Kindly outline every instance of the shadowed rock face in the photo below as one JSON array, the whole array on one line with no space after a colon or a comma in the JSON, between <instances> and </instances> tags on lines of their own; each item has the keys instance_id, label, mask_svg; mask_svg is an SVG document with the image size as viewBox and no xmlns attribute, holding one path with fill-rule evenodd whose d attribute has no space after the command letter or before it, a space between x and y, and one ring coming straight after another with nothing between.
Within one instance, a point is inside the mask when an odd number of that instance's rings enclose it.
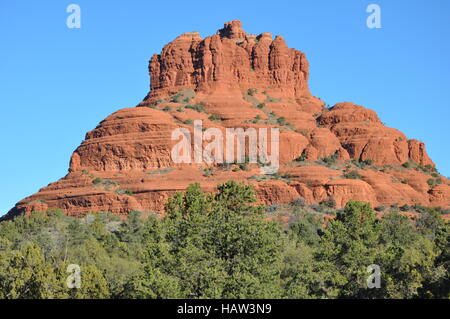
<instances>
[{"instance_id":1,"label":"shadowed rock face","mask_svg":"<svg viewBox=\"0 0 450 319\"><path fill-rule=\"evenodd\" d=\"M384 126L375 112L352 103L340 103L329 109L324 108L324 102L310 94L308 86L309 67L304 53L288 47L282 37L277 36L273 39L271 34L250 35L243 30L240 21L231 21L214 35L202 39L197 32L184 33L163 48L162 52L153 56L149 62L150 91L144 100L136 107L121 109L107 117L93 130L87 133L85 139L72 155L68 174L62 179L43 188L37 193L20 201L8 214L7 219L17 214L59 208L71 215L83 215L90 212L107 211L124 216L134 210L162 213L167 199L177 191L183 191L190 183L199 182L204 190L213 192L217 184L233 179L255 185L261 204L288 203L301 196L309 203L316 203L333 196L338 207L343 207L349 199L368 201L373 205L412 204L418 203L428 206L450 207L450 181L434 172L434 164L426 153L424 144L416 140L410 140L398 130ZM192 120L203 120L203 128L215 127L223 131L228 127L280 127L280 176L261 176L257 165L252 164L242 171L236 164L229 167L213 165L206 171L207 164L175 164L171 158L171 151L175 141L170 140L173 129L183 127L192 132Z\"/></svg>"}]
</instances>

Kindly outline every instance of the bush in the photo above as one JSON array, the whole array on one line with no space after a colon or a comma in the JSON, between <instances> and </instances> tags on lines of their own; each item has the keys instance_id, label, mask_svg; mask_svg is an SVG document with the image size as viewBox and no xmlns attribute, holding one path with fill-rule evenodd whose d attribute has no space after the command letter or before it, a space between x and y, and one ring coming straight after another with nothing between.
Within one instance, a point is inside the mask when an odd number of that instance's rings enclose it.
<instances>
[{"instance_id":1,"label":"bush","mask_svg":"<svg viewBox=\"0 0 450 319\"><path fill-rule=\"evenodd\" d=\"M186 105L185 108L194 110L200 113L205 113L206 111L204 105L204 103L198 103L194 105Z\"/></svg>"},{"instance_id":2,"label":"bush","mask_svg":"<svg viewBox=\"0 0 450 319\"><path fill-rule=\"evenodd\" d=\"M170 102L179 103L189 103L189 101L195 97L195 91L191 89L184 89L179 92L171 97L170 100Z\"/></svg>"},{"instance_id":3,"label":"bush","mask_svg":"<svg viewBox=\"0 0 450 319\"><path fill-rule=\"evenodd\" d=\"M204 168L203 171L203 176L208 177L212 176L214 173L213 168L211 167L207 167L209 168Z\"/></svg>"},{"instance_id":4,"label":"bush","mask_svg":"<svg viewBox=\"0 0 450 319\"><path fill-rule=\"evenodd\" d=\"M103 179L96 177L98 178L96 178L91 182L95 185L98 185L102 183L103 181Z\"/></svg>"},{"instance_id":5,"label":"bush","mask_svg":"<svg viewBox=\"0 0 450 319\"><path fill-rule=\"evenodd\" d=\"M337 204L336 203L336 202L333 197L329 196L324 200L319 203L319 204L328 208L335 208Z\"/></svg>"},{"instance_id":6,"label":"bush","mask_svg":"<svg viewBox=\"0 0 450 319\"><path fill-rule=\"evenodd\" d=\"M381 205L379 206L378 206L374 208L376 210L374 211L380 212L384 211L386 208L386 207Z\"/></svg>"},{"instance_id":7,"label":"bush","mask_svg":"<svg viewBox=\"0 0 450 319\"><path fill-rule=\"evenodd\" d=\"M114 187L118 185L118 183L114 181L107 179L105 179L99 178L98 177L94 179L93 180L92 182L94 186L103 186L107 189L105 190L110 190L111 187Z\"/></svg>"},{"instance_id":8,"label":"bush","mask_svg":"<svg viewBox=\"0 0 450 319\"><path fill-rule=\"evenodd\" d=\"M295 161L298 162L304 161L308 158L307 157L306 153L302 153L302 155L296 158Z\"/></svg>"},{"instance_id":9,"label":"bush","mask_svg":"<svg viewBox=\"0 0 450 319\"><path fill-rule=\"evenodd\" d=\"M344 178L349 179L360 179L362 178L360 174L355 170L353 170L349 172L344 175Z\"/></svg>"},{"instance_id":10,"label":"bush","mask_svg":"<svg viewBox=\"0 0 450 319\"><path fill-rule=\"evenodd\" d=\"M277 123L281 125L286 125L287 123L284 117L280 117L277 119Z\"/></svg>"},{"instance_id":11,"label":"bush","mask_svg":"<svg viewBox=\"0 0 450 319\"><path fill-rule=\"evenodd\" d=\"M271 205L266 207L266 212L275 212L277 209L278 211L279 205L277 204L273 204Z\"/></svg>"},{"instance_id":12,"label":"bush","mask_svg":"<svg viewBox=\"0 0 450 319\"><path fill-rule=\"evenodd\" d=\"M412 207L414 210L415 211L419 213L424 213L428 211L428 207L426 207L421 204L414 204Z\"/></svg>"},{"instance_id":13,"label":"bush","mask_svg":"<svg viewBox=\"0 0 450 319\"><path fill-rule=\"evenodd\" d=\"M399 208L401 210L399 211L405 212L411 210L411 207L408 205L406 204L404 205Z\"/></svg>"},{"instance_id":14,"label":"bush","mask_svg":"<svg viewBox=\"0 0 450 319\"><path fill-rule=\"evenodd\" d=\"M215 114L212 115L207 118L212 121L221 121L222 119L219 115Z\"/></svg>"},{"instance_id":15,"label":"bush","mask_svg":"<svg viewBox=\"0 0 450 319\"><path fill-rule=\"evenodd\" d=\"M125 189L117 189L116 192L117 194L122 195L133 196L134 194L131 190Z\"/></svg>"},{"instance_id":16,"label":"bush","mask_svg":"<svg viewBox=\"0 0 450 319\"><path fill-rule=\"evenodd\" d=\"M437 184L435 180L435 179L431 178L427 180L427 184L431 187L437 186L435 185Z\"/></svg>"},{"instance_id":17,"label":"bush","mask_svg":"<svg viewBox=\"0 0 450 319\"><path fill-rule=\"evenodd\" d=\"M300 197L299 197L295 199L289 204L292 206L302 207L306 206L306 202L304 198Z\"/></svg>"},{"instance_id":18,"label":"bush","mask_svg":"<svg viewBox=\"0 0 450 319\"><path fill-rule=\"evenodd\" d=\"M427 174L432 174L433 172L437 173L437 170L431 165L429 164L424 166L422 165L417 165L416 169L417 171L421 171Z\"/></svg>"},{"instance_id":19,"label":"bush","mask_svg":"<svg viewBox=\"0 0 450 319\"><path fill-rule=\"evenodd\" d=\"M248 163L246 162L242 163L240 163L238 164L240 169L245 171L249 170Z\"/></svg>"},{"instance_id":20,"label":"bush","mask_svg":"<svg viewBox=\"0 0 450 319\"><path fill-rule=\"evenodd\" d=\"M265 107L265 103L261 103L257 105L257 108L262 109Z\"/></svg>"},{"instance_id":21,"label":"bush","mask_svg":"<svg viewBox=\"0 0 450 319\"><path fill-rule=\"evenodd\" d=\"M276 103L281 102L281 99L276 98L269 96L267 96L267 101L271 103Z\"/></svg>"},{"instance_id":22,"label":"bush","mask_svg":"<svg viewBox=\"0 0 450 319\"><path fill-rule=\"evenodd\" d=\"M330 166L336 164L338 160L338 154L336 153L334 154L329 156L321 159L321 161L323 161L326 165Z\"/></svg>"}]
</instances>

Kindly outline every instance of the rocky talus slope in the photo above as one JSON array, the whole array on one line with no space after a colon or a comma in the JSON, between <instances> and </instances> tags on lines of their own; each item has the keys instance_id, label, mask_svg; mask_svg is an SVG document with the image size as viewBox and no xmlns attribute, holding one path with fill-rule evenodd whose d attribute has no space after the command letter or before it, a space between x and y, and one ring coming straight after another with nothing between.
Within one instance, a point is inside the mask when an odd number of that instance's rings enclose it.
<instances>
[{"instance_id":1,"label":"rocky talus slope","mask_svg":"<svg viewBox=\"0 0 450 319\"><path fill-rule=\"evenodd\" d=\"M37 193L22 200L8 213L7 218L17 214L60 208L70 215L82 215L90 212L109 211L116 214L125 215L134 210L163 213L165 201L175 192L184 190L190 183L199 182L204 189L213 192L217 184L232 179L255 185L261 204L288 203L300 197L312 204L333 198L339 208L351 199L367 201L374 206L417 204L450 208L450 181L439 174L421 142L407 138L402 132L384 125L373 110L347 102L326 108L324 102L311 95L308 85L309 67L304 53L288 47L283 37L264 33L257 35L247 34L242 28L240 20L227 23L214 35L203 38L196 32L184 33L163 48L161 53L153 56L149 62L150 92L138 106L118 110L99 123L95 129L87 133L85 139L72 155L68 174L63 178L43 188ZM193 131L193 120L203 120L203 128L252 127L280 127L280 169L278 174L262 175L257 164L175 164L171 157L171 150L176 142L171 139L172 130L181 127Z\"/></svg>"}]
</instances>

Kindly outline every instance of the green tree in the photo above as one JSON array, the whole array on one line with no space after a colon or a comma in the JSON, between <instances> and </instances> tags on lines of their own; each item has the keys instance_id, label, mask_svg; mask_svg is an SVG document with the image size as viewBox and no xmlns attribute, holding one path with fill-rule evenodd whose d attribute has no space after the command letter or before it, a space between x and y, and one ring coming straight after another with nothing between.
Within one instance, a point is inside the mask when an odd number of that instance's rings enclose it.
<instances>
[{"instance_id":1,"label":"green tree","mask_svg":"<svg viewBox=\"0 0 450 319\"><path fill-rule=\"evenodd\" d=\"M46 262L39 247L32 243L28 243L19 250L2 252L0 256L1 263L0 264L0 298L15 299L19 298L23 299L64 298L65 296L61 285L57 278L54 268Z\"/></svg>"}]
</instances>

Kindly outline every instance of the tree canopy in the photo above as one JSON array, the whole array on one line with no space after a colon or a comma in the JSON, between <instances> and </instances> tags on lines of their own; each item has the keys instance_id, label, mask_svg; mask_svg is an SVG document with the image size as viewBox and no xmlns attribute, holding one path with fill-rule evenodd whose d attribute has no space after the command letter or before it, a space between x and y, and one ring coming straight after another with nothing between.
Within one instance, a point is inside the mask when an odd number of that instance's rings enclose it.
<instances>
[{"instance_id":1,"label":"tree canopy","mask_svg":"<svg viewBox=\"0 0 450 319\"><path fill-rule=\"evenodd\" d=\"M154 214L144 218L140 212L131 212L124 221L109 213L89 214L81 218L69 217L58 211L37 212L0 223L0 298L450 298L449 265L450 227L435 210L424 210L417 219L410 219L395 211L387 212L379 219L368 203L351 201L341 210L329 206L327 214L336 214L335 218L326 222L321 214L302 202L300 208L294 205L272 209L257 205L254 191L251 186L231 181L218 185L216 193L204 193L198 184L191 184L185 193L177 193L167 201L164 218ZM79 265L80 288L72 288L67 285L69 265ZM371 288L367 286L370 265L378 265L380 270L380 288ZM287 224L279 221L287 209L292 213Z\"/></svg>"}]
</instances>

